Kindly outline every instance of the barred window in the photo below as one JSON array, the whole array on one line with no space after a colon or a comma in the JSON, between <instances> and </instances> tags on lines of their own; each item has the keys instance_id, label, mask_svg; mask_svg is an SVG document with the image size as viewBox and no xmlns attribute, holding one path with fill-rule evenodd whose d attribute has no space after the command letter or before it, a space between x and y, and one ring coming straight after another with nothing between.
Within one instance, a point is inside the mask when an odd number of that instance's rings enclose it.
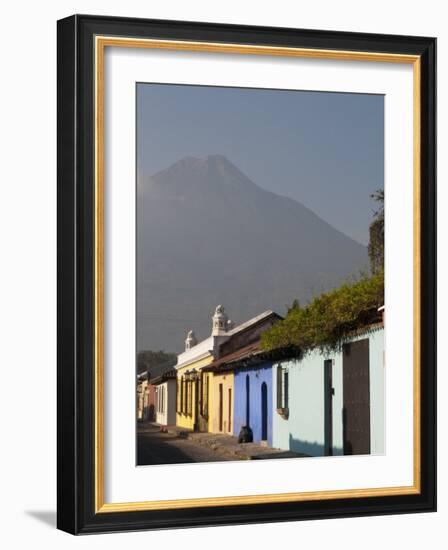
<instances>
[{"instance_id":1,"label":"barred window","mask_svg":"<svg viewBox=\"0 0 448 550\"><path fill-rule=\"evenodd\" d=\"M185 414L186 412L186 404L187 398L186 393L186 389L185 384L186 386L184 375L182 378L182 413Z\"/></svg>"},{"instance_id":2,"label":"barred window","mask_svg":"<svg viewBox=\"0 0 448 550\"><path fill-rule=\"evenodd\" d=\"M181 400L180 411L183 415L185 411L185 383L183 375L180 380L180 384L181 388L180 390L181 394Z\"/></svg>"},{"instance_id":3,"label":"barred window","mask_svg":"<svg viewBox=\"0 0 448 550\"><path fill-rule=\"evenodd\" d=\"M209 376L207 373L205 380L204 399L204 416L208 417L208 406L209 386Z\"/></svg>"},{"instance_id":4,"label":"barred window","mask_svg":"<svg viewBox=\"0 0 448 550\"><path fill-rule=\"evenodd\" d=\"M187 407L188 415L191 416L192 414L192 382L190 381L188 381L188 409Z\"/></svg>"},{"instance_id":5,"label":"barred window","mask_svg":"<svg viewBox=\"0 0 448 550\"><path fill-rule=\"evenodd\" d=\"M277 365L277 409L287 409L289 406L289 375L288 368L280 365Z\"/></svg>"},{"instance_id":6,"label":"barred window","mask_svg":"<svg viewBox=\"0 0 448 550\"><path fill-rule=\"evenodd\" d=\"M199 395L201 396L200 403L200 410L202 416L207 417L208 415L208 383L209 377L208 373L201 372L200 386L199 391Z\"/></svg>"}]
</instances>

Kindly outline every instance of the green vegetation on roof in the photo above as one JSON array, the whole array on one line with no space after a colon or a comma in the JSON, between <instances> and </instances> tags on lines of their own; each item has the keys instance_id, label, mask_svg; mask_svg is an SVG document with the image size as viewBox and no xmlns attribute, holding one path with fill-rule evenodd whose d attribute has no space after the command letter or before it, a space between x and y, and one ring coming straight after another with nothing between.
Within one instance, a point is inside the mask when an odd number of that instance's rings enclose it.
<instances>
[{"instance_id":1,"label":"green vegetation on roof","mask_svg":"<svg viewBox=\"0 0 448 550\"><path fill-rule=\"evenodd\" d=\"M348 282L336 289L322 294L314 299L305 307L301 307L297 300L293 303L284 320L278 322L262 335L262 348L268 350L288 346L297 346L305 353L313 348L320 348L322 352L339 349L347 338L355 331L366 327L379 320L378 308L384 304L384 272L380 268L373 276L363 276L355 282Z\"/></svg>"}]
</instances>

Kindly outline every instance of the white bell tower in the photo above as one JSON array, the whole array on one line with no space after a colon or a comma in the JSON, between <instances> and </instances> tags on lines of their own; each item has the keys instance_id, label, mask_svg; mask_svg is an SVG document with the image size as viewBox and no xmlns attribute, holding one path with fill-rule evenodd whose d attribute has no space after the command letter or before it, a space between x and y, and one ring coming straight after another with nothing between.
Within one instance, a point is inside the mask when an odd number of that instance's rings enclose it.
<instances>
[{"instance_id":1,"label":"white bell tower","mask_svg":"<svg viewBox=\"0 0 448 550\"><path fill-rule=\"evenodd\" d=\"M193 330L191 330L187 333L187 337L185 341L185 351L187 351L189 350L197 344L197 340L196 338Z\"/></svg>"},{"instance_id":2,"label":"white bell tower","mask_svg":"<svg viewBox=\"0 0 448 550\"><path fill-rule=\"evenodd\" d=\"M226 335L228 328L228 318L224 308L222 305L218 305L215 310L215 312L212 318L212 336L221 336Z\"/></svg>"}]
</instances>

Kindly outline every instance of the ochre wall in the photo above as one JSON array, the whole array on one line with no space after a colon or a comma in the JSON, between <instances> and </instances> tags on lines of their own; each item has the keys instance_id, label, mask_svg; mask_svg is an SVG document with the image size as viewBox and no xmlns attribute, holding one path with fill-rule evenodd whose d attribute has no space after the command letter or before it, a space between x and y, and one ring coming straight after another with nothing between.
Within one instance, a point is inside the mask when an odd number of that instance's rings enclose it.
<instances>
[{"instance_id":1,"label":"ochre wall","mask_svg":"<svg viewBox=\"0 0 448 550\"><path fill-rule=\"evenodd\" d=\"M181 378L188 371L195 369L199 372L203 368L211 363L213 359L212 355L190 363L186 366L177 369L177 382L176 411L176 426L183 428L193 430L196 420L195 415L197 410L195 405L198 398L196 391L196 384L191 384L191 414L186 414L179 412L179 395L181 384Z\"/></svg>"},{"instance_id":2,"label":"ochre wall","mask_svg":"<svg viewBox=\"0 0 448 550\"><path fill-rule=\"evenodd\" d=\"M212 381L210 414L209 423L209 429L214 433L227 433L232 434L233 428L233 410L234 388L234 374L230 372L223 374L214 374ZM222 383L222 393L223 397L222 402L222 426L220 426L220 386ZM229 400L229 390L232 392Z\"/></svg>"}]
</instances>

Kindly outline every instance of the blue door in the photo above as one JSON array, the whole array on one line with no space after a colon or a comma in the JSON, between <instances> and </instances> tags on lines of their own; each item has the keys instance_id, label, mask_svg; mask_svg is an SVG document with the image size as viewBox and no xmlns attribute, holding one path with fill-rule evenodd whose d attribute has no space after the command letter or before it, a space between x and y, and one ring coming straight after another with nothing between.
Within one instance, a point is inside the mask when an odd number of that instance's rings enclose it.
<instances>
[{"instance_id":1,"label":"blue door","mask_svg":"<svg viewBox=\"0 0 448 550\"><path fill-rule=\"evenodd\" d=\"M268 408L267 389L267 385L264 381L261 386L261 440L265 442L268 438Z\"/></svg>"}]
</instances>

